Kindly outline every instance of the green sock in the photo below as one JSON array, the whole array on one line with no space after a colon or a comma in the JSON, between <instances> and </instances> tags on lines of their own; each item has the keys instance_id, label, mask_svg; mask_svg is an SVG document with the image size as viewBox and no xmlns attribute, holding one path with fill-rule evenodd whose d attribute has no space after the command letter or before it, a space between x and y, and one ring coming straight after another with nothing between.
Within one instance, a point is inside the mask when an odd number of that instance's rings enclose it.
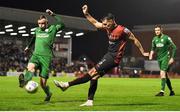
<instances>
[{"instance_id":1,"label":"green sock","mask_svg":"<svg viewBox=\"0 0 180 112\"><path fill-rule=\"evenodd\" d=\"M26 72L24 77L25 81L30 81L32 78L34 73L29 71Z\"/></svg>"},{"instance_id":2,"label":"green sock","mask_svg":"<svg viewBox=\"0 0 180 112\"><path fill-rule=\"evenodd\" d=\"M43 89L47 96L51 95L50 94L50 90L49 86L45 86L44 88L43 86Z\"/></svg>"},{"instance_id":3,"label":"green sock","mask_svg":"<svg viewBox=\"0 0 180 112\"><path fill-rule=\"evenodd\" d=\"M164 91L165 90L166 78L162 78L161 81L161 90Z\"/></svg>"}]
</instances>

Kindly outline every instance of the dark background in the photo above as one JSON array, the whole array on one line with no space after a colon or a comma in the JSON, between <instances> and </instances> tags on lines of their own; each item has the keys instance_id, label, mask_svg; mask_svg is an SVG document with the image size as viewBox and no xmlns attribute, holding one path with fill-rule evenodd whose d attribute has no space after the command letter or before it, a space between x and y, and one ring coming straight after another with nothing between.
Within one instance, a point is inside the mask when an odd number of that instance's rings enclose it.
<instances>
[{"instance_id":1,"label":"dark background","mask_svg":"<svg viewBox=\"0 0 180 112\"><path fill-rule=\"evenodd\" d=\"M48 8L59 14L72 16L83 17L84 17L82 13L81 8L83 4L87 4L89 6L89 10L90 14L94 16L96 19L100 19L103 16L110 12L114 14L116 18L117 23L125 26L129 28L130 30L135 25L161 24L175 23L179 23L180 21L180 13L179 15L180 7L180 0L0 0L0 6L3 7L9 7L22 9L39 11L43 12ZM94 61L98 61L103 55L106 52L107 48L108 41L107 40L106 33L102 31L97 31L99 32L90 32L83 36L84 37L73 38L73 59L77 59L78 57L82 55L86 55L91 59ZM126 55L131 55L131 50L126 50ZM127 49L131 49L131 45L129 45ZM82 38L85 37L87 38Z\"/></svg>"}]
</instances>

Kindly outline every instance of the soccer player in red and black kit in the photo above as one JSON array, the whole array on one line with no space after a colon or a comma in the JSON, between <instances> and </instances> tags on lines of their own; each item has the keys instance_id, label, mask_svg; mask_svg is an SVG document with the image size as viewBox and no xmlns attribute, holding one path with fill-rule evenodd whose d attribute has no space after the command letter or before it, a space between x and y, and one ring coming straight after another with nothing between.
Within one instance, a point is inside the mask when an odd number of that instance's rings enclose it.
<instances>
[{"instance_id":1,"label":"soccer player in red and black kit","mask_svg":"<svg viewBox=\"0 0 180 112\"><path fill-rule=\"evenodd\" d=\"M94 67L88 71L89 72L82 77L81 77L69 82L61 82L54 80L55 85L61 89L63 91L72 86L88 82L89 81L91 81L88 95L88 101L80 106L93 106L93 100L95 92L97 88L97 80L100 76L101 77L108 71L114 67L118 66L121 60L124 53L125 48L128 39L132 40L137 47L138 47L141 52L143 56L149 56L149 53L145 53L143 48L141 44L140 43L130 31L125 27L116 24L114 16L111 14L109 14L102 19L102 22L99 22L91 16L88 12L88 6L86 5L85 4L82 8L84 14L88 21L89 20L96 28L101 29L103 29L107 31L107 33L109 40L109 46L108 51L104 56L100 62Z\"/></svg>"}]
</instances>

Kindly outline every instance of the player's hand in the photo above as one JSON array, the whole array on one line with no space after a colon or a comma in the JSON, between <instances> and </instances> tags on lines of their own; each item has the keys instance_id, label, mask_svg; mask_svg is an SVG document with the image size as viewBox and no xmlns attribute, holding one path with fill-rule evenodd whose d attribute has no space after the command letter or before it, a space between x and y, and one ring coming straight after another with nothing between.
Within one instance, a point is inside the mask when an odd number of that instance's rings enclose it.
<instances>
[{"instance_id":1,"label":"player's hand","mask_svg":"<svg viewBox=\"0 0 180 112\"><path fill-rule=\"evenodd\" d=\"M85 4L82 8L82 10L84 14L88 14L88 6L86 5Z\"/></svg>"},{"instance_id":2,"label":"player's hand","mask_svg":"<svg viewBox=\"0 0 180 112\"><path fill-rule=\"evenodd\" d=\"M54 12L49 9L46 9L46 13L47 13L52 16L54 13Z\"/></svg>"},{"instance_id":3,"label":"player's hand","mask_svg":"<svg viewBox=\"0 0 180 112\"><path fill-rule=\"evenodd\" d=\"M150 51L149 58L149 60L152 60L153 59L154 51Z\"/></svg>"},{"instance_id":4,"label":"player's hand","mask_svg":"<svg viewBox=\"0 0 180 112\"><path fill-rule=\"evenodd\" d=\"M171 57L168 63L170 66L173 62L174 64L174 59L172 58Z\"/></svg>"},{"instance_id":5,"label":"player's hand","mask_svg":"<svg viewBox=\"0 0 180 112\"><path fill-rule=\"evenodd\" d=\"M143 56L148 57L149 57L149 53L148 52L144 52L143 55Z\"/></svg>"},{"instance_id":6,"label":"player's hand","mask_svg":"<svg viewBox=\"0 0 180 112\"><path fill-rule=\"evenodd\" d=\"M25 53L28 53L29 52L29 48L27 46L24 50Z\"/></svg>"}]
</instances>

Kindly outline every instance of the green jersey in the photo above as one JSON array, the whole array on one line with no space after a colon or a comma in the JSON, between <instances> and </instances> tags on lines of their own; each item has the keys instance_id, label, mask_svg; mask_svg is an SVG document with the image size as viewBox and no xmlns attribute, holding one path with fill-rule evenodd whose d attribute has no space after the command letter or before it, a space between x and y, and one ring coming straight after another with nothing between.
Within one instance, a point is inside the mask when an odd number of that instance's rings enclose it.
<instances>
[{"instance_id":1,"label":"green jersey","mask_svg":"<svg viewBox=\"0 0 180 112\"><path fill-rule=\"evenodd\" d=\"M176 46L173 42L169 36L162 34L161 37L157 36L154 37L152 41L152 47L151 51L155 51L157 54L157 59L159 60L163 60L165 58L170 57L175 58L176 48Z\"/></svg>"},{"instance_id":2,"label":"green jersey","mask_svg":"<svg viewBox=\"0 0 180 112\"><path fill-rule=\"evenodd\" d=\"M35 46L33 54L35 54L45 56L51 56L52 58L53 53L52 51L53 45L56 35L56 33L60 30L64 28L64 24L60 21L60 17L56 16L54 16L57 21L57 24L53 25L51 25L46 29L43 31L41 28L37 27L35 31ZM32 45L32 42L31 42L29 46Z\"/></svg>"}]
</instances>

